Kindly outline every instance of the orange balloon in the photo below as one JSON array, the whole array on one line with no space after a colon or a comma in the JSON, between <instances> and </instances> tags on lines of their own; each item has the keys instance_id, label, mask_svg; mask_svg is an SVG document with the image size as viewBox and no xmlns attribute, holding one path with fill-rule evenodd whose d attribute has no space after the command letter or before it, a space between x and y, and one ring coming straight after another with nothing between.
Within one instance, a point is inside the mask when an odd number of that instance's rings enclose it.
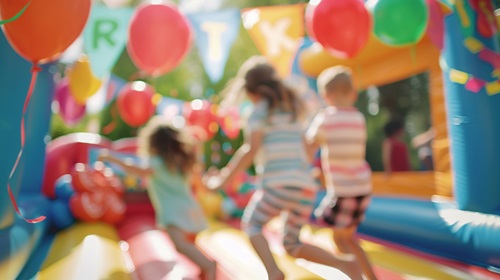
<instances>
[{"instance_id":1,"label":"orange balloon","mask_svg":"<svg viewBox=\"0 0 500 280\"><path fill-rule=\"evenodd\" d=\"M82 31L88 18L91 5L91 0L31 0L31 2L23 14L17 20L8 23L3 26L6 37L12 46L22 57L31 62L44 63L54 60L73 43ZM6 19L10 18L20 11L30 0L0 0L0 18Z\"/></svg>"}]
</instances>

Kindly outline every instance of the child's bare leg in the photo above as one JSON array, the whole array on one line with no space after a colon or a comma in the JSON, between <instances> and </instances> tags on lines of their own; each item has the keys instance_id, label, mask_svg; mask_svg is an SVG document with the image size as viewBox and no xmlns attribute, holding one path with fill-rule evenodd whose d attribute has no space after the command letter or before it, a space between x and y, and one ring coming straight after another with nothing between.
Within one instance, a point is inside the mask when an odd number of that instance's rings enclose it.
<instances>
[{"instance_id":1,"label":"child's bare leg","mask_svg":"<svg viewBox=\"0 0 500 280\"><path fill-rule=\"evenodd\" d=\"M279 269L269 248L268 242L262 234L257 234L250 237L251 244L258 255L262 261L265 267L268 274L269 280L283 280L284 276L283 272Z\"/></svg>"},{"instance_id":2,"label":"child's bare leg","mask_svg":"<svg viewBox=\"0 0 500 280\"><path fill-rule=\"evenodd\" d=\"M176 227L170 226L166 229L175 246L177 251L187 257L199 266L204 276L205 280L216 280L216 262L208 258L199 250L197 246L187 239L185 232Z\"/></svg>"},{"instance_id":3,"label":"child's bare leg","mask_svg":"<svg viewBox=\"0 0 500 280\"><path fill-rule=\"evenodd\" d=\"M337 268L348 275L352 280L363 280L361 270L358 264L353 260L346 260L335 257L334 255L318 247L312 245L306 244L301 244L296 250L294 254L290 254L296 258L302 258L314 262Z\"/></svg>"},{"instance_id":4,"label":"child's bare leg","mask_svg":"<svg viewBox=\"0 0 500 280\"><path fill-rule=\"evenodd\" d=\"M362 273L356 261L337 258L335 255L320 248L312 245L301 243L299 239L300 231L303 225L307 223L310 211L307 211L307 207L299 207L294 211L290 211L286 220L285 228L284 245L285 250L292 256L296 258L302 258L314 262L337 268L348 275L353 280L362 280ZM301 209L304 213L299 213Z\"/></svg>"},{"instance_id":5,"label":"child's bare leg","mask_svg":"<svg viewBox=\"0 0 500 280\"><path fill-rule=\"evenodd\" d=\"M370 280L376 280L377 278L373 270L368 257L362 247L360 246L358 241L355 236L357 228L356 226L352 226L344 229L335 229L334 236L334 240L340 252L345 253L354 254L360 265L366 277Z\"/></svg>"}]
</instances>

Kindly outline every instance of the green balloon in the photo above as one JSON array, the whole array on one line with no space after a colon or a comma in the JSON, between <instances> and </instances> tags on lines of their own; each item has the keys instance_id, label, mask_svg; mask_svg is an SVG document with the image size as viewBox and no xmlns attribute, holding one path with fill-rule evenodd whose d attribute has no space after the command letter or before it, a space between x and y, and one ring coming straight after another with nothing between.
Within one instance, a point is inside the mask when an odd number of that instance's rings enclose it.
<instances>
[{"instance_id":1,"label":"green balloon","mask_svg":"<svg viewBox=\"0 0 500 280\"><path fill-rule=\"evenodd\" d=\"M397 46L407 45L417 43L424 35L427 27L429 14L427 5L425 0L371 0L366 4L372 13L374 21L374 32L377 38L388 45Z\"/></svg>"}]
</instances>

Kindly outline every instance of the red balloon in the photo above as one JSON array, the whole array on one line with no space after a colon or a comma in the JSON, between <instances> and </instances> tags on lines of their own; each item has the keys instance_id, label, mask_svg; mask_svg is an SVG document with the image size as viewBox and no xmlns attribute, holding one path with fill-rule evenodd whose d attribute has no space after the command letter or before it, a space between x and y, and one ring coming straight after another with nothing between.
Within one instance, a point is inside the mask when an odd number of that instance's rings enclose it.
<instances>
[{"instance_id":1,"label":"red balloon","mask_svg":"<svg viewBox=\"0 0 500 280\"><path fill-rule=\"evenodd\" d=\"M118 96L117 101L118 110L123 120L129 125L134 127L139 126L147 122L155 112L155 107L152 101L155 91L153 87L141 81L137 81L135 82L129 83L123 87Z\"/></svg>"},{"instance_id":2,"label":"red balloon","mask_svg":"<svg viewBox=\"0 0 500 280\"><path fill-rule=\"evenodd\" d=\"M122 220L123 220L126 210L126 205L125 203L118 195L114 194L110 194L106 196L106 210L103 215L101 219L103 222L111 224L116 224Z\"/></svg>"},{"instance_id":3,"label":"red balloon","mask_svg":"<svg viewBox=\"0 0 500 280\"><path fill-rule=\"evenodd\" d=\"M94 163L95 174L94 175L96 179L96 183L100 191L102 191L115 194L121 197L124 192L124 188L121 181L119 177L115 175L112 169L104 165L105 164L99 161Z\"/></svg>"},{"instance_id":4,"label":"red balloon","mask_svg":"<svg viewBox=\"0 0 500 280\"><path fill-rule=\"evenodd\" d=\"M196 137L201 140L207 140L212 138L218 130L217 117L214 112L214 107L209 102L205 100L200 100L198 99L186 104L183 112L188 126L191 126Z\"/></svg>"},{"instance_id":5,"label":"red balloon","mask_svg":"<svg viewBox=\"0 0 500 280\"><path fill-rule=\"evenodd\" d=\"M310 36L322 45L327 50L336 56L344 58L354 56L365 46L369 39L372 25L371 17L362 0L322 0L318 1L311 1L308 5L306 13L306 25Z\"/></svg>"},{"instance_id":6,"label":"red balloon","mask_svg":"<svg viewBox=\"0 0 500 280\"><path fill-rule=\"evenodd\" d=\"M139 6L131 20L129 30L129 38L127 47L130 57L138 68L153 76L158 76L166 73L175 68L187 54L191 44L191 31L187 20L174 6L167 4L147 4Z\"/></svg>"},{"instance_id":7,"label":"red balloon","mask_svg":"<svg viewBox=\"0 0 500 280\"><path fill-rule=\"evenodd\" d=\"M73 215L78 219L82 221L89 222L94 222L100 220L103 216L106 210L106 197L105 193L99 192L89 193L91 192L80 193L74 194L70 200L70 208Z\"/></svg>"},{"instance_id":8,"label":"red balloon","mask_svg":"<svg viewBox=\"0 0 500 280\"><path fill-rule=\"evenodd\" d=\"M93 192L103 188L108 185L104 175L90 166L82 163L78 163L70 173L72 177L72 180L75 191L80 192Z\"/></svg>"},{"instance_id":9,"label":"red balloon","mask_svg":"<svg viewBox=\"0 0 500 280\"><path fill-rule=\"evenodd\" d=\"M31 2L22 15L14 21L6 24L2 26L6 37L12 46L22 57L31 62L41 62L43 63L54 60L75 41L82 31L88 18L91 4L91 0L35 0L31 1L27 0L0 0L0 18L6 19L12 17L16 14L29 2Z\"/></svg>"}]
</instances>

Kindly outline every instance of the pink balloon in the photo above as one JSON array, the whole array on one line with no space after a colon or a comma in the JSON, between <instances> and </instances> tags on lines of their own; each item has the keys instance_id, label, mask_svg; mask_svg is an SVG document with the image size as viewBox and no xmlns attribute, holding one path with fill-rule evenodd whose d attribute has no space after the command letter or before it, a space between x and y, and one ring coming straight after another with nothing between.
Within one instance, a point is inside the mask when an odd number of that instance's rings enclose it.
<instances>
[{"instance_id":1,"label":"pink balloon","mask_svg":"<svg viewBox=\"0 0 500 280\"><path fill-rule=\"evenodd\" d=\"M66 124L71 126L76 124L82 119L85 114L86 109L86 105L81 105L77 103L70 91L68 79L64 79L56 86L55 93L55 101L57 102L59 109L59 113Z\"/></svg>"},{"instance_id":2,"label":"pink balloon","mask_svg":"<svg viewBox=\"0 0 500 280\"><path fill-rule=\"evenodd\" d=\"M138 7L131 21L129 29L129 40L127 46L128 51L132 60L138 68L153 76L158 76L167 73L176 67L180 63L187 53L191 44L191 31L187 20L174 6L167 4L146 4Z\"/></svg>"},{"instance_id":3,"label":"pink balloon","mask_svg":"<svg viewBox=\"0 0 500 280\"><path fill-rule=\"evenodd\" d=\"M440 5L437 0L427 0L427 4L429 8L429 23L426 32L432 42L440 49L442 49L444 44L444 14L442 9Z\"/></svg>"}]
</instances>

